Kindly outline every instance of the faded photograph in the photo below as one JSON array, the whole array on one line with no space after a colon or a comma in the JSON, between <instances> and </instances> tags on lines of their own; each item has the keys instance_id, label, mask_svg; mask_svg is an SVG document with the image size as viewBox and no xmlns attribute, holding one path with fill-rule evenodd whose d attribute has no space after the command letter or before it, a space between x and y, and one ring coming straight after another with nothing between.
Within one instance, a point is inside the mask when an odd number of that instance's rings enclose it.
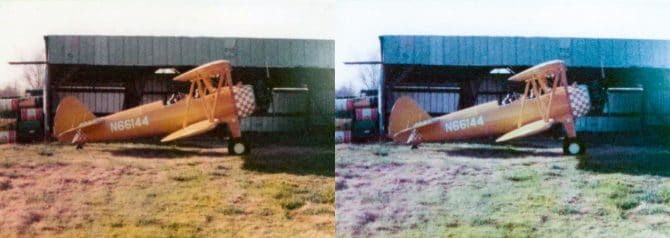
<instances>
[{"instance_id":1,"label":"faded photograph","mask_svg":"<svg viewBox=\"0 0 670 238\"><path fill-rule=\"evenodd\" d=\"M6 33L0 44L0 212L0 237L335 237L334 141L332 137L334 114L334 46L333 1L206 1L4 1L0 3L0 24Z\"/></svg>"}]
</instances>

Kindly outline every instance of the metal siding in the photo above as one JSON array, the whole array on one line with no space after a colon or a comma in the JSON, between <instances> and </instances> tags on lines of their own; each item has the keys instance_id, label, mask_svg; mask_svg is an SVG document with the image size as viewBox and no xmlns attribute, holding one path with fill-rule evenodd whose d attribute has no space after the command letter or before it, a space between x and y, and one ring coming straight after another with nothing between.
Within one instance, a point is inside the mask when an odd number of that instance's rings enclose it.
<instances>
[{"instance_id":1,"label":"metal siding","mask_svg":"<svg viewBox=\"0 0 670 238\"><path fill-rule=\"evenodd\" d=\"M544 39L540 38L530 38L529 56L529 60L533 65L538 64L544 62Z\"/></svg>"},{"instance_id":2,"label":"metal siding","mask_svg":"<svg viewBox=\"0 0 670 238\"><path fill-rule=\"evenodd\" d=\"M616 40L612 40L612 52L611 58L612 60L610 66L617 67L622 67L626 66L627 62L626 47L626 41L624 40L614 39Z\"/></svg>"},{"instance_id":3,"label":"metal siding","mask_svg":"<svg viewBox=\"0 0 670 238\"><path fill-rule=\"evenodd\" d=\"M443 64L448 65L455 65L460 61L459 54L459 49L458 38L454 37L444 37L443 42Z\"/></svg>"},{"instance_id":4,"label":"metal siding","mask_svg":"<svg viewBox=\"0 0 670 238\"><path fill-rule=\"evenodd\" d=\"M502 42L502 64L505 65L516 65L516 57L517 51L516 53L515 39L512 37L503 37Z\"/></svg>"},{"instance_id":5,"label":"metal siding","mask_svg":"<svg viewBox=\"0 0 670 238\"><path fill-rule=\"evenodd\" d=\"M638 65L640 65L640 47L639 42L635 41L625 41L625 67L632 67Z\"/></svg>"},{"instance_id":6,"label":"metal siding","mask_svg":"<svg viewBox=\"0 0 670 238\"><path fill-rule=\"evenodd\" d=\"M279 67L279 60L278 45L277 41L264 39L263 42L264 47L265 51L265 56L267 60L267 65L270 67ZM314 62L317 66L319 62L317 57L317 60ZM318 49L315 49L315 50L314 54L318 54Z\"/></svg>"},{"instance_id":7,"label":"metal siding","mask_svg":"<svg viewBox=\"0 0 670 238\"><path fill-rule=\"evenodd\" d=\"M395 57L400 54L398 54L399 44L399 38L397 37L380 37L380 43L382 50L381 58L382 56L382 62L387 63L396 63Z\"/></svg>"},{"instance_id":8,"label":"metal siding","mask_svg":"<svg viewBox=\"0 0 670 238\"><path fill-rule=\"evenodd\" d=\"M199 64L196 60L196 47L195 40L194 38L186 37L180 37L181 57L180 64L183 65L192 65L194 66Z\"/></svg>"},{"instance_id":9,"label":"metal siding","mask_svg":"<svg viewBox=\"0 0 670 238\"><path fill-rule=\"evenodd\" d=\"M595 67L599 67L600 65L600 61L599 44L598 40L594 39L586 39L585 42L584 54L585 61L583 65L588 66Z\"/></svg>"},{"instance_id":10,"label":"metal siding","mask_svg":"<svg viewBox=\"0 0 670 238\"><path fill-rule=\"evenodd\" d=\"M656 56L654 52L654 42L652 41L640 41L639 44L639 54L640 60L639 64L643 66L644 67L657 67L656 63L660 61Z\"/></svg>"},{"instance_id":11,"label":"metal siding","mask_svg":"<svg viewBox=\"0 0 670 238\"><path fill-rule=\"evenodd\" d=\"M459 40L459 57L461 60L459 64L458 65L470 66L474 64L474 52L473 47L474 49L473 37L460 37Z\"/></svg>"},{"instance_id":12,"label":"metal siding","mask_svg":"<svg viewBox=\"0 0 670 238\"><path fill-rule=\"evenodd\" d=\"M77 36L66 36L65 39L64 54L64 58L63 63L70 64L75 64L80 62L78 60L79 56L79 37Z\"/></svg>"},{"instance_id":13,"label":"metal siding","mask_svg":"<svg viewBox=\"0 0 670 238\"><path fill-rule=\"evenodd\" d=\"M516 59L515 61L517 65L532 65L536 64L536 63L532 61L531 57L530 46L530 42L531 42L529 38L521 37L516 37L515 41L516 55L517 53Z\"/></svg>"},{"instance_id":14,"label":"metal siding","mask_svg":"<svg viewBox=\"0 0 670 238\"><path fill-rule=\"evenodd\" d=\"M95 60L95 39L91 37L81 37L79 43L79 57L78 61L83 64L93 64Z\"/></svg>"},{"instance_id":15,"label":"metal siding","mask_svg":"<svg viewBox=\"0 0 670 238\"><path fill-rule=\"evenodd\" d=\"M414 54L413 56L414 60L414 64L421 64L426 65L430 63L431 53L430 40L428 37L418 36L414 38Z\"/></svg>"},{"instance_id":16,"label":"metal siding","mask_svg":"<svg viewBox=\"0 0 670 238\"><path fill-rule=\"evenodd\" d=\"M305 52L305 42L303 41L296 40L291 42L291 61L290 67L294 67L300 65L306 60L304 60L305 55L304 50Z\"/></svg>"},{"instance_id":17,"label":"metal siding","mask_svg":"<svg viewBox=\"0 0 670 238\"><path fill-rule=\"evenodd\" d=\"M560 59L559 52L559 43L557 39L549 38L544 38L544 48L542 49L543 53L543 59L545 60Z\"/></svg>"},{"instance_id":18,"label":"metal siding","mask_svg":"<svg viewBox=\"0 0 670 238\"><path fill-rule=\"evenodd\" d=\"M151 37L137 37L138 45L138 58L137 63L140 65L154 65L153 52L153 41Z\"/></svg>"},{"instance_id":19,"label":"metal siding","mask_svg":"<svg viewBox=\"0 0 670 238\"><path fill-rule=\"evenodd\" d=\"M473 57L474 59L473 64L476 65L486 65L488 64L487 45L486 37L473 37Z\"/></svg>"},{"instance_id":20,"label":"metal siding","mask_svg":"<svg viewBox=\"0 0 670 238\"><path fill-rule=\"evenodd\" d=\"M194 39L195 49L195 58L194 56L195 61L194 62L198 65L206 63L211 61L210 56L210 48L209 50L211 40L207 38L196 38Z\"/></svg>"},{"instance_id":21,"label":"metal siding","mask_svg":"<svg viewBox=\"0 0 670 238\"><path fill-rule=\"evenodd\" d=\"M108 50L109 56L109 64L112 65L123 65L123 60L124 58L123 53L124 46L123 37L109 37L108 40L109 52Z\"/></svg>"},{"instance_id":22,"label":"metal siding","mask_svg":"<svg viewBox=\"0 0 670 238\"><path fill-rule=\"evenodd\" d=\"M170 65L180 65L181 55L181 47L180 43L181 39L179 38L173 37L175 38L167 38L166 47L166 56L167 64Z\"/></svg>"},{"instance_id":23,"label":"metal siding","mask_svg":"<svg viewBox=\"0 0 670 238\"><path fill-rule=\"evenodd\" d=\"M306 41L304 42L305 46L305 50L304 48L305 55L305 59L306 61L302 64L301 65L311 66L315 66L318 64L318 60L319 56L317 49L318 47L316 42L314 41Z\"/></svg>"},{"instance_id":24,"label":"metal siding","mask_svg":"<svg viewBox=\"0 0 670 238\"><path fill-rule=\"evenodd\" d=\"M600 59L598 67L606 65L611 65L613 61L613 41L611 40L600 40L599 43L599 53Z\"/></svg>"},{"instance_id":25,"label":"metal siding","mask_svg":"<svg viewBox=\"0 0 670 238\"><path fill-rule=\"evenodd\" d=\"M48 61L50 62L57 63L61 63L63 62L64 48L64 38L60 37L47 37L46 42Z\"/></svg>"},{"instance_id":26,"label":"metal siding","mask_svg":"<svg viewBox=\"0 0 670 238\"><path fill-rule=\"evenodd\" d=\"M583 39L573 39L571 48L572 48L571 59L572 64L577 65L585 65L586 61L586 50L585 52L586 45L586 41Z\"/></svg>"},{"instance_id":27,"label":"metal siding","mask_svg":"<svg viewBox=\"0 0 670 238\"><path fill-rule=\"evenodd\" d=\"M277 42L278 66L281 67L287 67L290 65L291 61L291 42L288 40L280 40Z\"/></svg>"},{"instance_id":28,"label":"metal siding","mask_svg":"<svg viewBox=\"0 0 670 238\"><path fill-rule=\"evenodd\" d=\"M153 61L152 63L156 65L167 65L168 63L168 42L167 38L154 37L153 39L152 37L152 49Z\"/></svg>"},{"instance_id":29,"label":"metal siding","mask_svg":"<svg viewBox=\"0 0 670 238\"><path fill-rule=\"evenodd\" d=\"M487 63L490 65L503 65L502 56L502 39L498 38L490 38L490 36L487 40L487 51L488 59Z\"/></svg>"},{"instance_id":30,"label":"metal siding","mask_svg":"<svg viewBox=\"0 0 670 238\"><path fill-rule=\"evenodd\" d=\"M412 37L408 37L404 38L401 38L399 44L398 52L399 54L398 56L399 62L407 62L413 64L414 62L414 38Z\"/></svg>"},{"instance_id":31,"label":"metal siding","mask_svg":"<svg viewBox=\"0 0 670 238\"><path fill-rule=\"evenodd\" d=\"M97 36L93 38L95 42L94 64L99 65L105 65L109 64L109 54L108 37Z\"/></svg>"},{"instance_id":32,"label":"metal siding","mask_svg":"<svg viewBox=\"0 0 670 238\"><path fill-rule=\"evenodd\" d=\"M138 63L139 49L138 45L138 41L136 37L123 37L123 65L137 65Z\"/></svg>"}]
</instances>

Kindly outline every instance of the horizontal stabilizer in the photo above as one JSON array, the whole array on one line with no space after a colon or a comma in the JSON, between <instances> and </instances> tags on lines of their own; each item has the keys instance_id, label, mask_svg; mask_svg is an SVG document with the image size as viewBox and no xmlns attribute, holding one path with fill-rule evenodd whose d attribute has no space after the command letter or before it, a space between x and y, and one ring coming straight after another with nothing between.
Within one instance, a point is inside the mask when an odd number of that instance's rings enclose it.
<instances>
[{"instance_id":1,"label":"horizontal stabilizer","mask_svg":"<svg viewBox=\"0 0 670 238\"><path fill-rule=\"evenodd\" d=\"M511 140L536 134L549 129L554 123L554 119L549 119L548 121L540 120L530 123L516 129L505 134L497 139L496 138L496 142L503 142Z\"/></svg>"},{"instance_id":2,"label":"horizontal stabilizer","mask_svg":"<svg viewBox=\"0 0 670 238\"><path fill-rule=\"evenodd\" d=\"M168 142L184 138L201 134L211 130L215 128L219 124L218 120L211 121L209 120L205 120L195 123L176 131L161 139L161 142Z\"/></svg>"}]
</instances>

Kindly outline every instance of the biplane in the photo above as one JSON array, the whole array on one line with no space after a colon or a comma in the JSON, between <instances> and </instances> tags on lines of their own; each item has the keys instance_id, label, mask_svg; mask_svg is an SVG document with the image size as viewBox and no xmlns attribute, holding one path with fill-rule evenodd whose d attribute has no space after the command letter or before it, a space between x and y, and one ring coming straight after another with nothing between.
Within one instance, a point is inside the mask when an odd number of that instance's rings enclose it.
<instances>
[{"instance_id":1,"label":"biplane","mask_svg":"<svg viewBox=\"0 0 670 238\"><path fill-rule=\"evenodd\" d=\"M231 67L229 62L225 60L218 60L197 67L177 76L173 80L180 82L190 82L189 94L182 99L173 103L157 101L98 118L82 103L74 97L70 96L62 98L57 108L54 123L54 136L61 142L76 144L79 149L84 143L155 136L164 136L160 142L169 142L202 134L211 130L222 124L226 125L231 135L228 144L229 153L236 154L244 154L250 151L249 143L242 137L240 126L240 119L251 115L255 108L255 99L252 86L239 84L233 85L231 75Z\"/></svg>"},{"instance_id":2,"label":"biplane","mask_svg":"<svg viewBox=\"0 0 670 238\"><path fill-rule=\"evenodd\" d=\"M562 60L552 60L532 67L512 76L508 80L512 82L525 82L525 89L520 98L507 103L492 101L433 118L427 113L413 100L409 97L400 97L395 103L391 111L388 128L389 135L395 142L412 145L413 149L423 142L442 141L497 136L496 142L504 142L519 138L530 136L550 129L555 124L561 123L567 135L563 143L563 150L565 154L581 154L585 152L584 144L578 140L575 129L575 119L587 114L590 108L590 102L588 91L584 88L577 87L576 82L572 85L568 85L566 74L566 66Z\"/></svg>"}]
</instances>

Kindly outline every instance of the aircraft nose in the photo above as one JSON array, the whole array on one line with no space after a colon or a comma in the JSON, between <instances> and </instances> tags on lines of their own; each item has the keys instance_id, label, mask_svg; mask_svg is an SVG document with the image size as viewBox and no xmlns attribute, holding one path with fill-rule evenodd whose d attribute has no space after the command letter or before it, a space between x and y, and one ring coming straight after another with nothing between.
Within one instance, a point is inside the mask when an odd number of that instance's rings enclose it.
<instances>
[{"instance_id":1,"label":"aircraft nose","mask_svg":"<svg viewBox=\"0 0 670 238\"><path fill-rule=\"evenodd\" d=\"M589 111L591 106L590 97L586 85L579 85L576 87L568 86L568 90L570 101L570 105L572 112L573 116L577 118L586 115Z\"/></svg>"}]
</instances>

